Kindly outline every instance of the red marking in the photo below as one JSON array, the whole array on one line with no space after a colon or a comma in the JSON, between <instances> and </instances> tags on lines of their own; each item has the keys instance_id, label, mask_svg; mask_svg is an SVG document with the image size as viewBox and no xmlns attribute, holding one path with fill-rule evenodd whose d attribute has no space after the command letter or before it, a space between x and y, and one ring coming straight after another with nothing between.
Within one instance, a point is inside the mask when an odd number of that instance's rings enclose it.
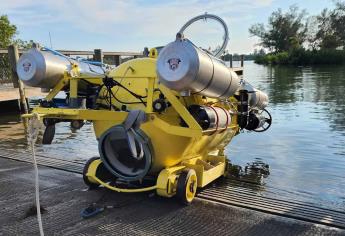
<instances>
[{"instance_id":1,"label":"red marking","mask_svg":"<svg viewBox=\"0 0 345 236\"><path fill-rule=\"evenodd\" d=\"M209 107L215 112L217 120L216 123L216 129L211 135L215 134L218 130L219 122L219 117L217 112L214 107L210 106Z\"/></svg>"},{"instance_id":2,"label":"red marking","mask_svg":"<svg viewBox=\"0 0 345 236\"><path fill-rule=\"evenodd\" d=\"M216 107L221 109L225 112L226 116L226 126L224 130L221 132L225 132L227 130L229 123L229 115L227 110L222 107Z\"/></svg>"}]
</instances>

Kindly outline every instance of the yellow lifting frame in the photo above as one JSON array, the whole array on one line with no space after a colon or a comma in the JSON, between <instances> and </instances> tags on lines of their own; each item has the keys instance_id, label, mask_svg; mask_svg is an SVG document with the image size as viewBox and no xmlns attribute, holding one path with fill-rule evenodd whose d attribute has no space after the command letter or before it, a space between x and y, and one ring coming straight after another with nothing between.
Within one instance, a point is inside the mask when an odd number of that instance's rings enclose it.
<instances>
[{"instance_id":1,"label":"yellow lifting frame","mask_svg":"<svg viewBox=\"0 0 345 236\"><path fill-rule=\"evenodd\" d=\"M41 117L45 117L65 119L76 120L91 120L95 121L100 120L110 120L121 121L125 120L128 114L127 112L119 112L104 110L77 109L57 108L49 108L35 107L33 110L34 113L36 113ZM23 118L29 118L33 116L33 113L28 114L22 115ZM113 114L116 113L116 115Z\"/></svg>"},{"instance_id":2,"label":"yellow lifting frame","mask_svg":"<svg viewBox=\"0 0 345 236\"><path fill-rule=\"evenodd\" d=\"M148 79L148 91L147 100L146 109L146 113L152 113L153 111L153 102L154 90L155 82L155 78L150 77L146 78Z\"/></svg>"},{"instance_id":3,"label":"yellow lifting frame","mask_svg":"<svg viewBox=\"0 0 345 236\"><path fill-rule=\"evenodd\" d=\"M153 100L156 78L154 77L147 77L148 85L148 91L147 102L145 112L150 115L149 122L153 122L156 127L170 134L188 137L201 137L203 133L200 126L190 114L184 105L179 100L174 93L163 85L158 83L157 87L169 101L178 114L182 117L187 124L189 128L172 125L157 117L153 112ZM35 107L33 111L41 117L45 117L74 120L115 120L122 123L126 118L128 114L127 112L110 111L102 110L79 109L63 108L49 108ZM69 84L70 88L70 98L77 98L78 84L78 79L93 80L100 80L100 77L72 77L67 74L65 74L64 78L56 85L46 97L46 101L51 101L58 93L64 87ZM32 117L31 113L22 116L28 118ZM131 78L134 76L126 76L126 77ZM139 77L135 76L135 78L143 78Z\"/></svg>"},{"instance_id":4,"label":"yellow lifting frame","mask_svg":"<svg viewBox=\"0 0 345 236\"><path fill-rule=\"evenodd\" d=\"M190 129L197 130L198 130L201 132L202 132L202 128L200 126L193 117L188 111L187 109L168 88L161 84L159 84L158 87L161 92L162 92L172 105L173 107L176 111L188 125Z\"/></svg>"},{"instance_id":5,"label":"yellow lifting frame","mask_svg":"<svg viewBox=\"0 0 345 236\"><path fill-rule=\"evenodd\" d=\"M78 96L78 78L72 78L74 77L70 78L69 82L70 86L70 95L69 93L71 99L75 98L75 100Z\"/></svg>"}]
</instances>

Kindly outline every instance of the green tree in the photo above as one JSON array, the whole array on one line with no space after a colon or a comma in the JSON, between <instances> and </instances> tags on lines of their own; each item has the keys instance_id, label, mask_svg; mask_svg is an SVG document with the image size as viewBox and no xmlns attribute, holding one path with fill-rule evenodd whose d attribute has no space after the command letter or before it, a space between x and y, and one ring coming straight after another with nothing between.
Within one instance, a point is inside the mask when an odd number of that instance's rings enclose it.
<instances>
[{"instance_id":1,"label":"green tree","mask_svg":"<svg viewBox=\"0 0 345 236\"><path fill-rule=\"evenodd\" d=\"M333 27L332 26L332 18L331 13L328 9L324 9L321 13L321 14L317 16L318 31L315 36L315 41L317 41L320 48L323 49L333 49L337 48L340 44L340 42Z\"/></svg>"},{"instance_id":2,"label":"green tree","mask_svg":"<svg viewBox=\"0 0 345 236\"><path fill-rule=\"evenodd\" d=\"M335 9L331 10L325 9L321 12L321 14L317 16L318 31L316 34L315 39L318 43L321 49L334 49L340 46L345 46L345 2L336 2Z\"/></svg>"},{"instance_id":3,"label":"green tree","mask_svg":"<svg viewBox=\"0 0 345 236\"><path fill-rule=\"evenodd\" d=\"M307 21L308 29L306 38L306 42L309 48L309 49L316 50L319 48L319 41L316 36L319 31L318 22L319 24L317 16L312 16L307 19Z\"/></svg>"},{"instance_id":4,"label":"green tree","mask_svg":"<svg viewBox=\"0 0 345 236\"><path fill-rule=\"evenodd\" d=\"M8 15L1 15L0 18L0 48L7 48L14 40L14 36L15 36L17 32L17 28L15 25L11 24L7 16Z\"/></svg>"},{"instance_id":5,"label":"green tree","mask_svg":"<svg viewBox=\"0 0 345 236\"><path fill-rule=\"evenodd\" d=\"M334 31L334 35L339 41L341 46L345 46L345 2L339 2L336 2L336 8L332 11L330 15L331 19L331 26Z\"/></svg>"},{"instance_id":6,"label":"green tree","mask_svg":"<svg viewBox=\"0 0 345 236\"><path fill-rule=\"evenodd\" d=\"M34 41L33 40L25 41L20 39L16 39L12 42L18 46L18 48L26 50L30 49L34 43Z\"/></svg>"},{"instance_id":7,"label":"green tree","mask_svg":"<svg viewBox=\"0 0 345 236\"><path fill-rule=\"evenodd\" d=\"M335 49L340 46L341 43L337 36L333 34L326 34L323 38L320 44L320 47L323 49Z\"/></svg>"},{"instance_id":8,"label":"green tree","mask_svg":"<svg viewBox=\"0 0 345 236\"><path fill-rule=\"evenodd\" d=\"M261 23L253 25L249 30L250 35L259 37L261 46L270 50L274 52L279 52L288 51L289 49L299 47L305 42L307 34L307 24L305 19L306 15L306 11L304 10L300 11L298 7L294 5L290 7L288 12L284 13L280 8L272 13L269 19L267 26Z\"/></svg>"}]
</instances>

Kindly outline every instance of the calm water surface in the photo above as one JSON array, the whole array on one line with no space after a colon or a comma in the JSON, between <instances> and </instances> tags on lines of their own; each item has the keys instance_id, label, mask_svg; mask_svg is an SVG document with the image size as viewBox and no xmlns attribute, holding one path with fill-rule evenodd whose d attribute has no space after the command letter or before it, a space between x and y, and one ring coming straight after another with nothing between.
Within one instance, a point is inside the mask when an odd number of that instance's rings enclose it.
<instances>
[{"instance_id":1,"label":"calm water surface","mask_svg":"<svg viewBox=\"0 0 345 236\"><path fill-rule=\"evenodd\" d=\"M320 67L266 67L257 65L253 63L247 63L245 69L245 78L264 91L268 93L270 100L269 110L273 117L273 123L271 129L264 133L245 133L236 137L227 148L227 153L232 162L243 166L258 159L270 165L270 175L264 181L264 194L282 198L291 198L322 205L331 208L345 210L345 67Z\"/></svg>"},{"instance_id":2,"label":"calm water surface","mask_svg":"<svg viewBox=\"0 0 345 236\"><path fill-rule=\"evenodd\" d=\"M258 194L271 197L302 201L329 208L345 211L345 68L337 66L313 67L269 67L261 66L246 61L244 77L255 86L268 93L270 100L269 110L273 117L273 123L271 129L264 133L245 132L235 138L227 148L227 154L232 163L245 167L248 163L264 162L270 166L270 175L263 179L262 187ZM97 145L91 124L86 124L81 130L76 133L71 132L68 124L57 124L56 135L52 145L45 146L37 145L38 153L49 156L58 156L73 160L77 159L82 160L98 155ZM0 115L0 148L13 149L25 149L25 139L23 138L22 127L18 116Z\"/></svg>"}]
</instances>

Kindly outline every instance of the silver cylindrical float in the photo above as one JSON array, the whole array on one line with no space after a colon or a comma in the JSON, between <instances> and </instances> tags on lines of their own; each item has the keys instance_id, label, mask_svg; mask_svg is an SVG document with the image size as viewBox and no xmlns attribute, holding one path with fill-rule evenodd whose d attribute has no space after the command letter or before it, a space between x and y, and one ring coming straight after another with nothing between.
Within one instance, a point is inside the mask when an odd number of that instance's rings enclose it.
<instances>
[{"instance_id":1,"label":"silver cylindrical float","mask_svg":"<svg viewBox=\"0 0 345 236\"><path fill-rule=\"evenodd\" d=\"M19 59L17 63L17 71L18 77L22 80L24 84L30 86L50 89L54 87L63 77L65 72L71 70L72 63L78 65L80 75L92 76L96 76L105 73L100 66L92 65L88 63L82 62L66 57L62 55L57 55L53 53L48 51L44 51L34 48L32 48L27 52L22 55Z\"/></svg>"},{"instance_id":2,"label":"silver cylindrical float","mask_svg":"<svg viewBox=\"0 0 345 236\"><path fill-rule=\"evenodd\" d=\"M225 109L221 107L209 106L192 105L188 107L189 111L198 123L202 128L203 130L214 129L218 130L221 129L227 128L231 123L231 116L228 110Z\"/></svg>"},{"instance_id":3,"label":"silver cylindrical float","mask_svg":"<svg viewBox=\"0 0 345 236\"><path fill-rule=\"evenodd\" d=\"M249 104L252 108L263 109L268 105L268 98L267 94L257 89L254 89L254 92L250 94L249 103Z\"/></svg>"},{"instance_id":4,"label":"silver cylindrical float","mask_svg":"<svg viewBox=\"0 0 345 236\"><path fill-rule=\"evenodd\" d=\"M239 89L240 90L244 90L248 91L249 99L248 98L249 105L251 108L255 108L261 110L265 108L268 104L269 99L268 98L267 94L255 88L248 82L244 80L243 80Z\"/></svg>"},{"instance_id":5,"label":"silver cylindrical float","mask_svg":"<svg viewBox=\"0 0 345 236\"><path fill-rule=\"evenodd\" d=\"M201 49L196 47L190 40L181 38L183 39L178 39L164 47L160 53L157 62L157 72L160 82L169 88L181 92L188 91L209 97L218 98L228 98L236 92L240 85L240 80L235 72L231 71L221 60L213 56Z\"/></svg>"}]
</instances>

